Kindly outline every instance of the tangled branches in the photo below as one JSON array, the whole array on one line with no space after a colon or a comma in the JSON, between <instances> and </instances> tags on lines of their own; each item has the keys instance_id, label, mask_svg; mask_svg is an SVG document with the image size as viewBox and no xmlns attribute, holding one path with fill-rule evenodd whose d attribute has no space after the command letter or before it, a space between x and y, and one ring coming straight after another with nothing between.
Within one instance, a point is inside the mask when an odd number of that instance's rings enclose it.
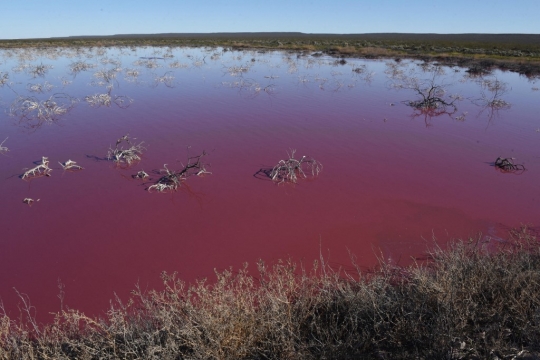
<instances>
[{"instance_id":1,"label":"tangled branches","mask_svg":"<svg viewBox=\"0 0 540 360\"><path fill-rule=\"evenodd\" d=\"M280 160L276 166L272 170L269 175L272 180L281 183L286 182L297 183L298 178L307 178L310 173L312 177L316 177L322 170L322 164L314 159L306 156L304 156L300 159L295 159L294 156L296 150L291 150L290 155L288 152L289 160Z\"/></svg>"},{"instance_id":2,"label":"tangled branches","mask_svg":"<svg viewBox=\"0 0 540 360\"><path fill-rule=\"evenodd\" d=\"M44 64L40 63L39 65L31 66L28 67L27 72L33 76L34 78L39 77L43 77L47 74L49 70L53 68L53 66L52 65Z\"/></svg>"},{"instance_id":3,"label":"tangled branches","mask_svg":"<svg viewBox=\"0 0 540 360\"><path fill-rule=\"evenodd\" d=\"M46 100L39 101L39 100L33 97L24 97L20 96L10 105L10 115L15 116L28 123L29 128L39 127L44 123L53 123L72 109L78 100L66 94L60 93L53 95Z\"/></svg>"},{"instance_id":4,"label":"tangled branches","mask_svg":"<svg viewBox=\"0 0 540 360\"><path fill-rule=\"evenodd\" d=\"M389 65L391 69L386 71L392 81L391 88L398 89L406 89L414 91L420 98L416 100L408 100L403 102L407 105L414 108L424 114L431 116L437 116L445 113L450 115L456 112L457 108L455 102L462 99L458 95L450 96L446 96L446 92L447 85L437 79L444 74L444 70L439 66L423 66L423 71L428 73L430 77L422 79L413 71L406 73L396 65ZM448 111L449 106L452 110Z\"/></svg>"},{"instance_id":5,"label":"tangled branches","mask_svg":"<svg viewBox=\"0 0 540 360\"><path fill-rule=\"evenodd\" d=\"M110 147L107 155L107 159L115 161L117 164L126 163L129 167L133 162L141 160L140 156L145 149L142 145L143 141L138 144L132 144L129 138L129 134L126 134L117 140L116 143L115 148ZM119 147L124 141L131 147L125 149L121 146Z\"/></svg>"},{"instance_id":6,"label":"tangled branches","mask_svg":"<svg viewBox=\"0 0 540 360\"><path fill-rule=\"evenodd\" d=\"M22 176L21 179L26 179L35 178L43 176L50 176L50 172L53 170L48 166L49 162L48 157L42 157L42 159L41 164L39 164L35 167L26 171Z\"/></svg>"},{"instance_id":7,"label":"tangled branches","mask_svg":"<svg viewBox=\"0 0 540 360\"><path fill-rule=\"evenodd\" d=\"M203 157L207 155L207 154L204 150L201 155L188 158L188 162L181 171L172 171L167 168L167 164L164 164L164 168L160 172L165 174L154 184L148 187L148 191L156 190L157 192L174 191L179 187L182 181L193 175L200 176L204 174L212 174L206 168L207 164L202 161Z\"/></svg>"},{"instance_id":8,"label":"tangled branches","mask_svg":"<svg viewBox=\"0 0 540 360\"><path fill-rule=\"evenodd\" d=\"M518 172L522 172L527 169L525 169L524 165L520 164L514 164L513 162L514 158L506 158L498 157L495 162L495 167L503 172L511 172L515 173Z\"/></svg>"}]
</instances>

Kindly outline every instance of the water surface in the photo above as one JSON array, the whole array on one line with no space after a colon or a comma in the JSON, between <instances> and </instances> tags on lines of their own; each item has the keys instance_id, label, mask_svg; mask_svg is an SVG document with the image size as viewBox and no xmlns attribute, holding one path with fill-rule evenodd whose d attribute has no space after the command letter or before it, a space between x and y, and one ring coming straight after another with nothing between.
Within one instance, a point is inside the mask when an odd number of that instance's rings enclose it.
<instances>
[{"instance_id":1,"label":"water surface","mask_svg":"<svg viewBox=\"0 0 540 360\"><path fill-rule=\"evenodd\" d=\"M186 281L212 276L214 271L262 259L269 262L289 257L309 264L322 254L333 266L350 267L350 253L364 269L374 265L379 257L402 265L425 252L435 239L443 245L451 238L473 236L493 241L503 238L508 230L523 223L537 226L540 207L540 147L539 94L537 80L498 71L476 78L459 68L443 68L444 74L436 74L418 62L347 59L344 64L323 56L277 52L229 51L225 49L147 48L4 50L0 55L0 139L9 150L0 157L1 204L0 209L0 297L11 314L17 313L18 296L13 288L28 295L40 316L60 309L58 281L65 285L64 305L97 315L104 311L115 292L125 299L136 282L148 289L159 286L160 271L177 271ZM414 90L396 86L411 78L432 79L446 89L445 99L454 94L461 96L456 107L433 117L412 108L403 102L419 99ZM308 155L323 163L323 171L317 178L302 180L295 184L276 184L263 174L294 149L297 155ZM188 178L176 192L149 193L146 189L158 179L160 168L180 169L189 156L197 155L206 150L209 175ZM108 149L125 133L146 147L141 160L126 168L107 159ZM22 180L21 175L44 155L50 159L51 176ZM36 109L20 107L28 99L37 103L52 99L61 108L56 115L39 117ZM497 156L512 157L528 169L522 173L503 173L492 166ZM500 81L505 91L497 95L506 105L497 108L486 106L485 100L494 98L484 81ZM63 171L59 163L72 159L85 168L77 172ZM131 177L143 169L153 180L143 181ZM24 198L40 199L30 206L22 202Z\"/></svg>"}]
</instances>

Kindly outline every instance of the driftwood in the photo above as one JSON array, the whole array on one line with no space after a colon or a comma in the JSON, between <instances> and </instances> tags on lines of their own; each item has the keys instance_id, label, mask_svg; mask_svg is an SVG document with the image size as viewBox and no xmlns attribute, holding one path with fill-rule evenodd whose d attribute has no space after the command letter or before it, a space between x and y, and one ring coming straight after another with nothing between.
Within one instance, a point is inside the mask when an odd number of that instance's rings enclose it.
<instances>
[{"instance_id":1,"label":"driftwood","mask_svg":"<svg viewBox=\"0 0 540 360\"><path fill-rule=\"evenodd\" d=\"M506 158L498 157L494 163L495 167L499 169L504 172L521 172L525 170L526 170L523 164L514 164L513 162L514 158Z\"/></svg>"},{"instance_id":2,"label":"driftwood","mask_svg":"<svg viewBox=\"0 0 540 360\"><path fill-rule=\"evenodd\" d=\"M289 159L285 160L280 160L276 166L272 170L269 175L272 180L279 183L287 182L296 183L299 178L308 178L308 176L315 177L322 171L322 164L314 159L306 156L296 160L294 157L296 150L291 150L290 155L288 152Z\"/></svg>"},{"instance_id":3,"label":"driftwood","mask_svg":"<svg viewBox=\"0 0 540 360\"><path fill-rule=\"evenodd\" d=\"M26 179L44 176L50 176L50 172L53 170L48 166L49 162L48 157L42 157L42 163L37 166L33 168L28 170L22 175L22 179Z\"/></svg>"},{"instance_id":4,"label":"driftwood","mask_svg":"<svg viewBox=\"0 0 540 360\"><path fill-rule=\"evenodd\" d=\"M160 170L161 173L165 173L156 183L146 188L150 193L153 189L158 192L175 191L182 184L180 183L189 177L196 175L196 176L200 176L204 174L212 174L206 168L207 164L203 162L203 157L207 155L207 154L204 150L201 155L188 158L188 163L180 171L172 171L167 168L167 164L164 164L164 169Z\"/></svg>"},{"instance_id":5,"label":"driftwood","mask_svg":"<svg viewBox=\"0 0 540 360\"><path fill-rule=\"evenodd\" d=\"M69 160L63 163L59 162L59 163L65 171L74 171L83 170L84 168L76 164L76 162L71 160Z\"/></svg>"}]
</instances>

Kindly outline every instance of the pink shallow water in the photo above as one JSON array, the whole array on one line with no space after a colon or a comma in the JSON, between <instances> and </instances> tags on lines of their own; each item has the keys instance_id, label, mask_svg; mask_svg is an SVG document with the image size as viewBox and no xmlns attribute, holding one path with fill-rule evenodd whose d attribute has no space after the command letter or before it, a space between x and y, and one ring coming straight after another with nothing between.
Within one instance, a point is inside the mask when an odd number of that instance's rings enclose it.
<instances>
[{"instance_id":1,"label":"pink shallow water","mask_svg":"<svg viewBox=\"0 0 540 360\"><path fill-rule=\"evenodd\" d=\"M372 82L351 80L351 68L320 64L313 69L298 59L298 73L290 73L290 62L284 63L280 54L243 54L248 59L256 57L256 64L246 77L262 84L275 83L275 92L269 95L222 85L238 79L223 73L239 53L233 53L204 66L177 70L175 87L121 82L114 90L135 100L126 110L112 106L93 108L82 102L55 124L28 131L14 124L15 118L1 114L0 135L7 134L10 153L1 157L0 252L0 296L11 315L17 313L18 298L13 288L29 296L41 319L60 308L57 285L58 278L65 286L65 305L92 314L103 314L115 292L124 299L138 282L143 289L159 287L159 273L176 271L189 282L202 277L212 278L214 269L237 268L244 262L269 261L287 257L309 264L322 254L332 266L350 267L350 252L365 269L376 264L376 255L398 264L407 264L412 256L421 256L436 240L443 245L451 238L473 236L503 237L509 228L525 223L538 226L540 206L540 162L538 96L526 80L511 74L499 74L499 78L512 82L513 91L506 98L514 105L489 121L473 104L464 101L459 110L472 114L463 122L444 116L431 119L429 128L421 118L411 118L411 108L398 103L412 94L387 90L383 62L358 62L374 69L378 73ZM163 167L178 168L187 158L187 145L192 156L208 150L211 175L189 178L179 192L163 194L148 193L143 183L130 177L142 168L149 173ZM318 159L325 167L318 178L293 184L276 185L256 171L274 166L292 148ZM126 132L148 145L142 161L127 169L120 169L104 159L109 145ZM18 176L42 156L48 156L54 169L51 177L23 181ZM489 165L498 156L513 156L529 170L520 175L502 174ZM79 97L103 91L88 85L92 76L71 88L70 95ZM63 172L57 161L75 160L86 169L76 173ZM452 75L460 92L475 92L473 85L457 82L462 73ZM25 196L41 200L30 207L21 202ZM321 87L316 76L326 76L330 79ZM3 88L3 102L8 102L9 92ZM267 74L281 76L268 81ZM298 81L303 75L310 81ZM156 70L161 75L168 69Z\"/></svg>"}]
</instances>

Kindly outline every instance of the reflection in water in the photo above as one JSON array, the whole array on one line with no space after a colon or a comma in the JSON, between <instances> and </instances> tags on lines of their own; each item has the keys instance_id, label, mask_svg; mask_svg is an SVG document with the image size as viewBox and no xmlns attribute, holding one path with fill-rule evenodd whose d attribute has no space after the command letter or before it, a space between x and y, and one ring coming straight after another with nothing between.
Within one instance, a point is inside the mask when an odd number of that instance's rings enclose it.
<instances>
[{"instance_id":1,"label":"reflection in water","mask_svg":"<svg viewBox=\"0 0 540 360\"><path fill-rule=\"evenodd\" d=\"M494 116L499 116L499 110L507 110L511 108L511 104L504 100L501 96L508 94L510 90L507 84L495 78L481 78L476 81L480 86L481 90L480 93L480 97L474 100L475 104L481 107L479 114L479 117L482 113L487 112L487 116L490 124Z\"/></svg>"}]
</instances>

